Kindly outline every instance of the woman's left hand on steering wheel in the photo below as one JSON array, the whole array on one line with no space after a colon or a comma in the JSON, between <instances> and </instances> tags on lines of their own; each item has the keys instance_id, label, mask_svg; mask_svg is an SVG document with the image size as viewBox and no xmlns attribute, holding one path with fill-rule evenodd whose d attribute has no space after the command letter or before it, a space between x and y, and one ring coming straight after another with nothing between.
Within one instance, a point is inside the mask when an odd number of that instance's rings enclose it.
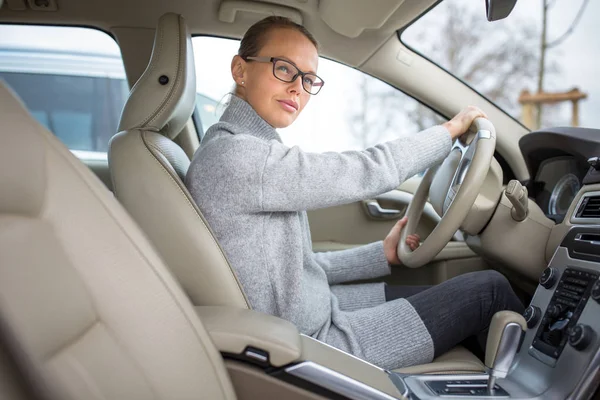
<instances>
[{"instance_id":1,"label":"woman's left hand on steering wheel","mask_svg":"<svg viewBox=\"0 0 600 400\"><path fill-rule=\"evenodd\" d=\"M388 263L394 265L399 265L401 262L398 257L397 249L401 234L401 230L406 224L408 220L406 216L396 222L383 242L384 250ZM416 250L420 244L420 239L419 235L415 233L407 236L406 241L407 245L411 248L412 251Z\"/></svg>"}]
</instances>

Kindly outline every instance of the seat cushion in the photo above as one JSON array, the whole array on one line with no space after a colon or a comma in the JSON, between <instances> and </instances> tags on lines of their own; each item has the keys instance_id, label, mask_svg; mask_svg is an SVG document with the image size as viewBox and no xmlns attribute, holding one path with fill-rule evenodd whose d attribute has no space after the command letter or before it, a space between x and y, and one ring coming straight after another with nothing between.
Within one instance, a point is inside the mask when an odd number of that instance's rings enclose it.
<instances>
[{"instance_id":1,"label":"seat cushion","mask_svg":"<svg viewBox=\"0 0 600 400\"><path fill-rule=\"evenodd\" d=\"M407 367L395 370L397 372L408 374L439 374L477 373L485 372L485 365L475 355L462 346L457 346L446 353L433 360L432 363L425 364Z\"/></svg>"}]
</instances>

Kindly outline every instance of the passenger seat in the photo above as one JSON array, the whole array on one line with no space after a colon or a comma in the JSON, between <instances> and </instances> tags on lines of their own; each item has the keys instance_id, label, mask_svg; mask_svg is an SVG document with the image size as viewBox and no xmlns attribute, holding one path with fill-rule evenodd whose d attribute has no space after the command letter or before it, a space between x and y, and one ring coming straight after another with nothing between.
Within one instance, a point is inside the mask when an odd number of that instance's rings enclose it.
<instances>
[{"instance_id":1,"label":"passenger seat","mask_svg":"<svg viewBox=\"0 0 600 400\"><path fill-rule=\"evenodd\" d=\"M5 358L1 352L0 397L37 397L47 399L235 399L234 391L221 357L196 314L190 302L141 231L104 185L51 134L31 117L21 102L0 82L0 214L0 350L8 350ZM23 378L22 385L6 376L7 371Z\"/></svg>"}]
</instances>

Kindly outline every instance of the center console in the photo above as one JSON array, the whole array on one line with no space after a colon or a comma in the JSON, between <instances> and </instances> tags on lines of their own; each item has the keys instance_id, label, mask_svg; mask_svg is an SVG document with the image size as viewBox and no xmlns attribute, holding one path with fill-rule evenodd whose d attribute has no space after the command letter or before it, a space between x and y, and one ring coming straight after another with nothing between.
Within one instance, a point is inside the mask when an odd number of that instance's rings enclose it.
<instances>
[{"instance_id":1,"label":"center console","mask_svg":"<svg viewBox=\"0 0 600 400\"><path fill-rule=\"evenodd\" d=\"M540 283L531 302L524 315L528 326L506 377L495 382L495 390L491 393L486 389L487 375L405 376L395 374L406 388L410 399L464 398L563 399L586 399L591 397L600 382L600 342L599 338L600 326L600 227L573 227L564 238L554 255L549 265L540 278Z\"/></svg>"},{"instance_id":2,"label":"center console","mask_svg":"<svg viewBox=\"0 0 600 400\"><path fill-rule=\"evenodd\" d=\"M539 285L524 316L508 311L495 313L490 326L486 354L487 373L481 368L470 374L459 366L450 373L433 363L427 368L407 373L387 371L299 333L293 324L275 317L250 310L222 306L198 307L197 311L216 346L225 358L228 371L240 400L259 398L314 399L353 399L402 400L450 399L589 399L600 384L600 226L582 227L574 226L565 236L539 281Z\"/></svg>"},{"instance_id":3,"label":"center console","mask_svg":"<svg viewBox=\"0 0 600 400\"><path fill-rule=\"evenodd\" d=\"M561 278L557 285L555 279L549 278L545 280L547 289L552 289L556 284L556 289L546 309L546 312L539 325L534 317L530 318L531 324L538 327L532 342L532 347L528 353L550 366L555 366L568 341L576 350L583 350L590 345L595 334L593 329L588 325L578 323L580 318L598 278L598 272L592 270L570 267L563 269ZM546 270L542 278L558 275L558 270L552 266ZM530 306L527 314L534 315L542 315L539 311Z\"/></svg>"}]
</instances>

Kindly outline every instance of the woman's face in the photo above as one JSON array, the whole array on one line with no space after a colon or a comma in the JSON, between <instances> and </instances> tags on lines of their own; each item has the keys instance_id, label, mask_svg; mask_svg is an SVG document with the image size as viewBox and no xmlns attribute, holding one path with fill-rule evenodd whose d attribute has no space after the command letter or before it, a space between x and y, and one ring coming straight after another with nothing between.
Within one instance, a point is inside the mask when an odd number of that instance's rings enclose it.
<instances>
[{"instance_id":1,"label":"woman's face","mask_svg":"<svg viewBox=\"0 0 600 400\"><path fill-rule=\"evenodd\" d=\"M243 61L240 56L235 56L232 63L232 73L238 87L238 95L248 102L265 121L275 128L285 128L294 122L308 102L311 95L302 88L302 77L297 77L294 82L286 83L276 78L273 74L273 64L269 62ZM284 59L293 63L303 72L311 72L316 74L318 65L318 55L317 50L311 41L298 31L287 28L277 28L269 31L264 44L257 57L275 57Z\"/></svg>"}]
</instances>

